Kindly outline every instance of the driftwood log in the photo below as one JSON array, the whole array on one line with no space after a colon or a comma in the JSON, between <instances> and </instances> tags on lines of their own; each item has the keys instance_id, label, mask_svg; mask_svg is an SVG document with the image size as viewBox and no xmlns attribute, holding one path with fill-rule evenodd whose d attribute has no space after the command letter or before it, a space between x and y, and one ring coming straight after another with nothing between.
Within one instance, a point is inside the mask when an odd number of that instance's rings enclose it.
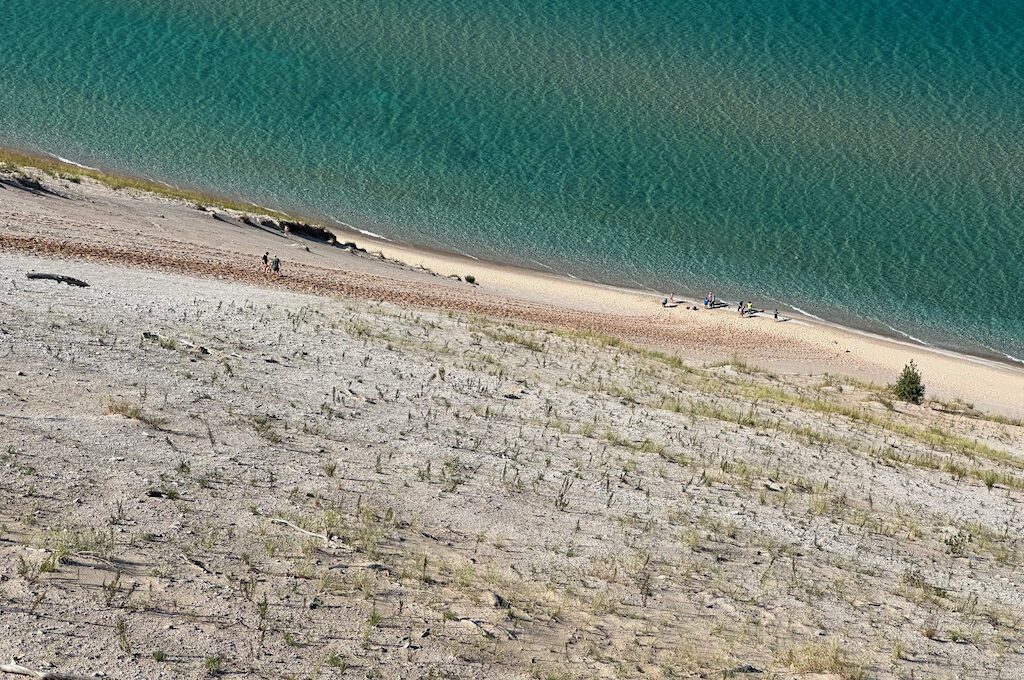
<instances>
[{"instance_id":1,"label":"driftwood log","mask_svg":"<svg viewBox=\"0 0 1024 680\"><path fill-rule=\"evenodd\" d=\"M30 272L26 275L28 279L39 279L52 280L60 283L64 283L70 286L83 287L89 287L89 284L79 279L67 276L47 273Z\"/></svg>"},{"instance_id":2,"label":"driftwood log","mask_svg":"<svg viewBox=\"0 0 1024 680\"><path fill-rule=\"evenodd\" d=\"M68 674L58 672L36 671L18 664L12 659L10 663L4 664L0 664L0 672L9 674L27 676L31 678L36 678L40 680L95 680L87 676Z\"/></svg>"},{"instance_id":3,"label":"driftwood log","mask_svg":"<svg viewBox=\"0 0 1024 680\"><path fill-rule=\"evenodd\" d=\"M155 332L143 331L142 335L144 339L156 341L162 343L164 346L175 347L179 344L191 350L203 355L209 355L210 351L206 348L195 344L185 340L181 340L162 335Z\"/></svg>"},{"instance_id":4,"label":"driftwood log","mask_svg":"<svg viewBox=\"0 0 1024 680\"><path fill-rule=\"evenodd\" d=\"M284 525L303 534L320 539L324 542L326 546L338 548L348 552L352 552L353 548L333 539L328 533L320 534L307 530L289 521L282 518L271 518L270 522L276 524Z\"/></svg>"}]
</instances>

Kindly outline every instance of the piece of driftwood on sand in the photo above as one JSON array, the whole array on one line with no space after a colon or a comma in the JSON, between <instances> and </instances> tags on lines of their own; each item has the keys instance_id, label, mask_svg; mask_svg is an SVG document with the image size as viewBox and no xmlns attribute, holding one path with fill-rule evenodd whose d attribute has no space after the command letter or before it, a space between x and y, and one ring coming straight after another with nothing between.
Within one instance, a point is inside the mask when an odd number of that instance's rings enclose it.
<instances>
[{"instance_id":1,"label":"piece of driftwood on sand","mask_svg":"<svg viewBox=\"0 0 1024 680\"><path fill-rule=\"evenodd\" d=\"M57 672L41 671L36 671L18 664L12 659L10 663L4 664L0 664L0 673L26 676L43 680L92 680L87 676L69 674Z\"/></svg>"},{"instance_id":2,"label":"piece of driftwood on sand","mask_svg":"<svg viewBox=\"0 0 1024 680\"><path fill-rule=\"evenodd\" d=\"M89 287L89 284L77 278L57 274L34 272L30 272L26 274L27 279L40 280L52 280L60 283L64 283L70 286L83 287Z\"/></svg>"}]
</instances>

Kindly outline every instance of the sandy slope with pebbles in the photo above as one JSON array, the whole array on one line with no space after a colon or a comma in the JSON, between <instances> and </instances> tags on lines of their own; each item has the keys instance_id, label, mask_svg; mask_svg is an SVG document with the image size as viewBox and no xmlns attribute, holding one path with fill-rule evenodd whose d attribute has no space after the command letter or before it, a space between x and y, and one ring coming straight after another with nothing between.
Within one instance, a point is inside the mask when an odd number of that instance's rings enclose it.
<instances>
[{"instance_id":1,"label":"sandy slope with pebbles","mask_svg":"<svg viewBox=\"0 0 1024 680\"><path fill-rule=\"evenodd\" d=\"M196 210L196 205L129 190L114 191L88 178L76 183L29 171L52 193L22 190L0 183L0 250L54 255L63 258L113 262L154 269L278 286L304 292L387 301L413 308L442 309L562 327L604 332L710 363L737 355L777 371L809 373L839 372L883 384L892 380L911 357L922 368L931 394L946 400L960 399L988 411L1024 417L1024 371L1009 366L932 351L914 345L862 335L800 318L777 324L765 317L741 318L729 309L692 311L684 307L661 309L659 296L581 282L557 276L411 248L354 234L340 236L381 255L375 256L250 226L223 210ZM267 281L255 263L265 250L282 256L285 276ZM474 273L477 287L446 277Z\"/></svg>"},{"instance_id":2,"label":"sandy slope with pebbles","mask_svg":"<svg viewBox=\"0 0 1024 680\"><path fill-rule=\"evenodd\" d=\"M836 372L886 381L913 355L934 394L963 396L1010 414L1021 408L1019 372L853 335L819 325L659 307L649 296L500 267L395 248L378 256L252 226L177 201L44 177L42 186L0 187L0 470L0 677L7 657L23 668L119 678L197 678L229 675L273 678L1022 677L1024 430L1018 421L950 403L898 404L878 386ZM270 279L253 264L264 250L283 255L284 277ZM84 279L85 289L26 277L29 272L52 272ZM480 286L447 277L473 272Z\"/></svg>"},{"instance_id":3,"label":"sandy slope with pebbles","mask_svg":"<svg viewBox=\"0 0 1024 680\"><path fill-rule=\"evenodd\" d=\"M704 368L600 334L544 329L363 299L347 300L219 279L216 260L201 278L97 262L51 258L0 253L0 461L6 479L0 501L0 655L28 668L127 678L202 678L221 674L271 678L522 678L673 677L1022 677L1024 526L1024 427L972 414L893 404L879 391L853 380L785 377L735 363ZM26 279L27 272L58 270L89 282L88 289ZM478 294L418 272L399 271L468 299Z\"/></svg>"}]
</instances>

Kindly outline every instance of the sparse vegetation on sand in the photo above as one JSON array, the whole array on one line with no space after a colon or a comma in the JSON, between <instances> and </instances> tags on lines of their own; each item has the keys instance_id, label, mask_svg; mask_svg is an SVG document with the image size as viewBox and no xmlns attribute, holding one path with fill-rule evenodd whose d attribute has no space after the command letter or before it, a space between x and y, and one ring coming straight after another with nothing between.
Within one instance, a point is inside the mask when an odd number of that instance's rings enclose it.
<instances>
[{"instance_id":1,"label":"sparse vegetation on sand","mask_svg":"<svg viewBox=\"0 0 1024 680\"><path fill-rule=\"evenodd\" d=\"M966 405L893 402L888 388L841 377L773 374L742 358L704 367L600 333L559 331L369 302L343 302L222 282L75 264L94 288L48 290L44 297L14 287L34 259L6 255L0 354L5 357L0 406L6 491L0 498L0 590L5 600L0 654L27 668L112 677L792 678L947 677L999 678L1024 664L1022 609L1024 430L1016 420L987 418Z\"/></svg>"}]
</instances>

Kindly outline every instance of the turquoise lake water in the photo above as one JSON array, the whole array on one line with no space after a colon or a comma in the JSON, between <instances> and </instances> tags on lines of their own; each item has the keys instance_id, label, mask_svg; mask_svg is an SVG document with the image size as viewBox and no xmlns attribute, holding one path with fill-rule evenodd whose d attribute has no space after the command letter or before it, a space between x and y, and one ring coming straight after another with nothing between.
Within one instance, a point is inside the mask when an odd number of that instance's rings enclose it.
<instances>
[{"instance_id":1,"label":"turquoise lake water","mask_svg":"<svg viewBox=\"0 0 1024 680\"><path fill-rule=\"evenodd\" d=\"M792 305L829 319L874 330L902 332L943 347L1024 357L1024 169L1024 2L747 1L435 0L431 2L366 0L172 0L0 0L0 144L48 152L87 164L238 196L263 204L337 220L395 239L665 293L713 289L727 299L751 298L770 309Z\"/></svg>"}]
</instances>

